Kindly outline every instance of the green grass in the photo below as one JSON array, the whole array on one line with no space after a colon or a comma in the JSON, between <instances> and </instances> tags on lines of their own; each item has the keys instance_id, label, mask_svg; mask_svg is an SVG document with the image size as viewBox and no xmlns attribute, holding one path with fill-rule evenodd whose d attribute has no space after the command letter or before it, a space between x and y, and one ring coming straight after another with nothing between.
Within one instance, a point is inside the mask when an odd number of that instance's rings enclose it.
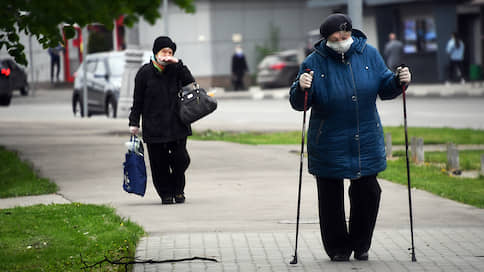
<instances>
[{"instance_id":1,"label":"green grass","mask_svg":"<svg viewBox=\"0 0 484 272\"><path fill-rule=\"evenodd\" d=\"M301 142L301 132L296 131L284 132L235 132L217 131L208 130L200 132L193 131L193 135L189 138L196 140L223 141L239 143L244 144L250 144L254 145L261 144L296 144Z\"/></svg>"},{"instance_id":2,"label":"green grass","mask_svg":"<svg viewBox=\"0 0 484 272\"><path fill-rule=\"evenodd\" d=\"M409 142L412 136L424 138L424 144L445 144L451 142L455 144L484 144L484 130L463 129L443 128L431 128L413 127L409 127L408 132ZM392 137L392 145L405 145L404 132L403 126L399 127L384 127L384 133L391 133Z\"/></svg>"},{"instance_id":3,"label":"green grass","mask_svg":"<svg viewBox=\"0 0 484 272\"><path fill-rule=\"evenodd\" d=\"M0 147L0 189L0 198L34 195L47 194L57 192L58 188L56 184L51 182L47 179L38 177L36 173L34 173L29 165L19 159L16 153L6 150L2 147Z\"/></svg>"},{"instance_id":4,"label":"green grass","mask_svg":"<svg viewBox=\"0 0 484 272\"><path fill-rule=\"evenodd\" d=\"M51 205L40 205L0 210L0 271L82 271L83 264L81 260L80 253L85 262L90 265L102 260L107 256L110 260L119 259L125 256L133 257L137 241L144 233L141 227L114 214L114 209L106 206L89 205L74 203L73 204ZM97 268L91 271L125 271L123 266L114 266L104 263L101 270Z\"/></svg>"},{"instance_id":5,"label":"green grass","mask_svg":"<svg viewBox=\"0 0 484 272\"><path fill-rule=\"evenodd\" d=\"M277 132L231 132L207 130L198 132L194 131L190 139L201 140L224 141L246 144L300 144L301 140L301 131ZM409 142L412 136L424 138L424 144L445 144L449 142L457 144L484 144L484 130L461 129L443 128L424 128L410 127L408 130ZM403 127L384 127L384 133L388 132L392 134L392 145L404 145L404 131Z\"/></svg>"},{"instance_id":6,"label":"green grass","mask_svg":"<svg viewBox=\"0 0 484 272\"><path fill-rule=\"evenodd\" d=\"M452 177L449 175L439 167L431 164L426 164L419 166L411 164L410 170L411 174L411 180L412 186L430 192L439 196L455 200L467 204L475 206L480 208L484 208L484 177L482 177L475 179ZM401 157L397 160L387 162L387 169L379 174L379 177L394 182L407 185L406 166L405 157Z\"/></svg>"},{"instance_id":7,"label":"green grass","mask_svg":"<svg viewBox=\"0 0 484 272\"><path fill-rule=\"evenodd\" d=\"M480 170L481 165L480 164L481 156L484 155L484 150L460 150L459 153L459 161L461 170ZM429 163L436 164L445 165L447 162L447 152L436 152L434 151L430 152L426 151L425 154L424 161ZM400 157L405 156L405 151L394 151L392 154L393 156ZM409 156L411 156L411 152L409 152Z\"/></svg>"}]
</instances>

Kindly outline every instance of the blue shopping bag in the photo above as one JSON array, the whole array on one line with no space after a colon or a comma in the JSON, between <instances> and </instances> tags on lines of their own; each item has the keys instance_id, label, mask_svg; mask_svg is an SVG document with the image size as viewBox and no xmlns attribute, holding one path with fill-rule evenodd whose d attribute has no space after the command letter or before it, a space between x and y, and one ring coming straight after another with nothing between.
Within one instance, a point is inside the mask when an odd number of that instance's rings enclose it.
<instances>
[{"instance_id":1,"label":"blue shopping bag","mask_svg":"<svg viewBox=\"0 0 484 272\"><path fill-rule=\"evenodd\" d=\"M145 194L147 177L146 172L146 168L144 158L143 144L140 138L135 136L131 136L130 142L130 146L127 153L125 155L125 161L123 164L124 179L123 184L123 189L127 192L136 194L142 196Z\"/></svg>"}]
</instances>

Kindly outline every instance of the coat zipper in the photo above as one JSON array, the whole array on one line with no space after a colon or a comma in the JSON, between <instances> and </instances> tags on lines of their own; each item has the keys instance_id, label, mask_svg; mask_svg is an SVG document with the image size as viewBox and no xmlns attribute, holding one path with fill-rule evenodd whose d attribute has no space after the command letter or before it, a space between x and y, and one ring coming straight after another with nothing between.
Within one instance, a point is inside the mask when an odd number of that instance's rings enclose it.
<instances>
[{"instance_id":1,"label":"coat zipper","mask_svg":"<svg viewBox=\"0 0 484 272\"><path fill-rule=\"evenodd\" d=\"M359 170L358 172L361 176L361 156L359 130L360 132L359 126L360 128L359 117L359 109L358 100L355 101L356 109L356 113L357 129L357 133L355 136L357 141L358 149L358 164ZM351 63L348 61L347 63L349 67L352 79L354 90L354 94L357 98L357 92L356 85L353 72L352 70Z\"/></svg>"},{"instance_id":2,"label":"coat zipper","mask_svg":"<svg viewBox=\"0 0 484 272\"><path fill-rule=\"evenodd\" d=\"M320 123L319 129L318 130L318 134L316 142L316 144L319 144L319 140L321 136L322 132L322 128L325 121L323 118Z\"/></svg>"}]
</instances>

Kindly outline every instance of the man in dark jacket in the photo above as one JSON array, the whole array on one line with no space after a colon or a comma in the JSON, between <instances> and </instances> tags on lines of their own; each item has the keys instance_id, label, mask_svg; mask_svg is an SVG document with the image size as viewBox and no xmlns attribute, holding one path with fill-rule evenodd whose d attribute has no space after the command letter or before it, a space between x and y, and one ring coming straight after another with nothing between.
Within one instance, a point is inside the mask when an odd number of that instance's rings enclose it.
<instances>
[{"instance_id":1,"label":"man in dark jacket","mask_svg":"<svg viewBox=\"0 0 484 272\"><path fill-rule=\"evenodd\" d=\"M142 123L143 139L147 145L149 156L153 182L156 189L162 200L162 204L182 203L186 200L184 194L185 180L185 172L190 162L190 158L186 149L187 136L191 135L191 127L182 123L178 115L179 103L179 91L182 87L194 82L194 79L187 67L181 61L173 56L176 50L176 45L169 37L161 36L154 41L153 48L153 55L150 63L143 65L139 70L135 78L134 100L129 119L130 133L137 134L139 129L140 117L143 117Z\"/></svg>"},{"instance_id":2,"label":"man in dark jacket","mask_svg":"<svg viewBox=\"0 0 484 272\"><path fill-rule=\"evenodd\" d=\"M235 52L232 57L232 61L231 65L233 86L235 91L245 89L244 82L244 76L245 74L248 70L247 62L242 49L240 45L235 48Z\"/></svg>"}]
</instances>

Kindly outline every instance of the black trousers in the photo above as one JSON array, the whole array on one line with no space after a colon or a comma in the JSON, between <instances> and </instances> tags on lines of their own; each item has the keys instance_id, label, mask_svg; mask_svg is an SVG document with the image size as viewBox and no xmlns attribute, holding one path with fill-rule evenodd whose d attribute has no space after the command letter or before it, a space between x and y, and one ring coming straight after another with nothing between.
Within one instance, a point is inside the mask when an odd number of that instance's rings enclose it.
<instances>
[{"instance_id":1,"label":"black trousers","mask_svg":"<svg viewBox=\"0 0 484 272\"><path fill-rule=\"evenodd\" d=\"M59 81L60 63L60 57L56 57L51 59L51 83L54 82L54 70L56 67L56 77L57 81Z\"/></svg>"},{"instance_id":2,"label":"black trousers","mask_svg":"<svg viewBox=\"0 0 484 272\"><path fill-rule=\"evenodd\" d=\"M350 210L350 217L348 229L345 218L344 199L344 190L343 179L332 179L317 177L317 181L319 208L320 227L323 244L326 252L330 258L337 254L350 256L353 250L358 253L362 253L368 251L370 247L373 232L377 218L380 200L381 190L375 175L359 178L361 179L352 180L349 188Z\"/></svg>"},{"instance_id":3,"label":"black trousers","mask_svg":"<svg viewBox=\"0 0 484 272\"><path fill-rule=\"evenodd\" d=\"M186 137L185 139L166 143L147 143L153 183L157 192L160 197L170 197L176 194L183 194L185 186L185 172L190 163L190 158L186 148Z\"/></svg>"}]
</instances>

